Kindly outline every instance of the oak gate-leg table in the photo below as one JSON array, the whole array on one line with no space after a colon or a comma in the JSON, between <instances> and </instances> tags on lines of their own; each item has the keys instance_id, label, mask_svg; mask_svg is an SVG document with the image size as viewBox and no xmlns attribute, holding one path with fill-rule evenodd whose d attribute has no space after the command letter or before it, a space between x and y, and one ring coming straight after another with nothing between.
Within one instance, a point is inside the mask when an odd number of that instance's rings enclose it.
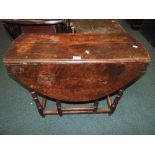
<instances>
[{"instance_id":1,"label":"oak gate-leg table","mask_svg":"<svg viewBox=\"0 0 155 155\"><path fill-rule=\"evenodd\" d=\"M65 114L105 113L112 114L115 110L120 99L123 94L123 91L129 83L138 78L146 69L150 61L149 55L143 44L124 31L116 20L70 20L73 31L73 33L61 34L36 34L30 33L21 35L12 42L5 55L3 61L8 71L16 80L29 89L31 93L39 113L43 117L46 115L52 115L57 114L61 116ZM47 98L55 99L56 103L57 109L45 109ZM106 97L107 101L107 108L98 108L99 101L102 97ZM61 106L62 101L75 103L77 106ZM78 105L84 102L94 102L93 106L80 106ZM113 102L110 97L114 92L116 96ZM39 100L38 95L42 96L42 101Z\"/></svg>"}]
</instances>

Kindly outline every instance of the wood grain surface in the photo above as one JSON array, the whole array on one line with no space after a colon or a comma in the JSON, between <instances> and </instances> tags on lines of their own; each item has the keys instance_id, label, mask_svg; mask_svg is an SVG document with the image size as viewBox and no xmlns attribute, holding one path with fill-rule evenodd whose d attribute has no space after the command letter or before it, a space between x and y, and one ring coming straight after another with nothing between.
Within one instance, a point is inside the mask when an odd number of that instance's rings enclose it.
<instances>
[{"instance_id":1,"label":"wood grain surface","mask_svg":"<svg viewBox=\"0 0 155 155\"><path fill-rule=\"evenodd\" d=\"M39 93L52 98L64 101L70 101L74 102L95 100L108 95L116 91L125 86L144 72L150 60L148 53L142 44L128 34L124 33L114 34L61 34L57 35L37 34L23 34L12 43L5 55L3 61L7 68L9 73L15 77L15 78L29 89L32 89ZM74 56L79 59L74 59Z\"/></svg>"},{"instance_id":2,"label":"wood grain surface","mask_svg":"<svg viewBox=\"0 0 155 155\"><path fill-rule=\"evenodd\" d=\"M10 46L4 58L4 63L23 62L21 63L27 62L36 63L36 62L40 63L47 62L67 62L71 63L71 62L75 63L84 62L112 62L129 62L129 61L133 62L137 61L138 62L143 61L141 62L146 62L150 61L149 56L146 50L142 44L128 34L86 34L88 35L82 34L62 34L58 35L36 34L23 34L13 42ZM74 61L73 56L81 57L80 61Z\"/></svg>"},{"instance_id":3,"label":"wood grain surface","mask_svg":"<svg viewBox=\"0 0 155 155\"><path fill-rule=\"evenodd\" d=\"M123 28L120 25L117 20L111 19L94 19L96 20L92 19L73 19L69 22L71 22L70 26L74 27L75 32L78 33L86 34L91 33L100 33L98 34L105 33L103 34L108 33L121 33L125 32Z\"/></svg>"}]
</instances>

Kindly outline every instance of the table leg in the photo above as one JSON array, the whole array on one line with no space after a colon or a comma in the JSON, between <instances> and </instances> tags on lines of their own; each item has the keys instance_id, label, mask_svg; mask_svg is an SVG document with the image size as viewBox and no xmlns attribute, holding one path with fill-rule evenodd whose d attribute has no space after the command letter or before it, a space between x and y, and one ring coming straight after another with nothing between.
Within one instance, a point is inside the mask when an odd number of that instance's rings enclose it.
<instances>
[{"instance_id":1,"label":"table leg","mask_svg":"<svg viewBox=\"0 0 155 155\"><path fill-rule=\"evenodd\" d=\"M94 105L93 104L94 108L93 111L96 112L98 108L99 100L95 100Z\"/></svg>"},{"instance_id":2,"label":"table leg","mask_svg":"<svg viewBox=\"0 0 155 155\"><path fill-rule=\"evenodd\" d=\"M43 112L44 109L39 100L35 91L31 91L31 94L34 101L38 110L39 114L43 117L45 117L44 113Z\"/></svg>"},{"instance_id":3,"label":"table leg","mask_svg":"<svg viewBox=\"0 0 155 155\"><path fill-rule=\"evenodd\" d=\"M108 107L107 109L103 108L99 108L98 109L99 101L98 99L94 101L94 105L92 106L85 107L81 106L69 107L61 107L61 102L58 100L56 100L56 103L57 109L47 110L45 110L46 102L47 98L44 96L41 101L41 103L39 100L36 92L32 90L31 93L34 101L38 110L39 114L43 117L45 117L45 115L59 114L59 116L62 116L64 112L64 114L72 114L89 113L108 113L110 115L114 112L123 94L124 89L120 89L113 102L112 101L110 97L111 96L107 96L107 101Z\"/></svg>"},{"instance_id":4,"label":"table leg","mask_svg":"<svg viewBox=\"0 0 155 155\"><path fill-rule=\"evenodd\" d=\"M119 102L119 101L121 98L123 94L124 90L122 89L120 89L113 102L110 107L110 112L111 110L110 114L112 114L115 110Z\"/></svg>"},{"instance_id":5,"label":"table leg","mask_svg":"<svg viewBox=\"0 0 155 155\"><path fill-rule=\"evenodd\" d=\"M63 116L62 115L61 102L58 100L56 100L57 111L58 111L59 116Z\"/></svg>"}]
</instances>

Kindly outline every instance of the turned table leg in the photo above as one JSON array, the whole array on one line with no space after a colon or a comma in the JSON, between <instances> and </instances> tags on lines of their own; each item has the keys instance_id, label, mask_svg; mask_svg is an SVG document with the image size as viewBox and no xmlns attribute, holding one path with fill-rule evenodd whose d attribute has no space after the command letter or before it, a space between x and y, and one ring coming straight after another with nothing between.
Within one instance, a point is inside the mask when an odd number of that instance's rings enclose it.
<instances>
[{"instance_id":1,"label":"turned table leg","mask_svg":"<svg viewBox=\"0 0 155 155\"><path fill-rule=\"evenodd\" d=\"M43 112L44 108L40 102L35 91L31 91L31 94L34 101L38 110L39 114L43 117L45 117L44 113Z\"/></svg>"},{"instance_id":2,"label":"turned table leg","mask_svg":"<svg viewBox=\"0 0 155 155\"><path fill-rule=\"evenodd\" d=\"M95 113L95 114L100 113L108 113L110 115L114 112L117 106L119 101L121 98L123 94L124 89L120 89L113 102L110 97L111 96L107 96L107 100L108 108L98 108L99 103L99 99L95 100L93 106L79 106L71 107L73 106L65 107L61 107L61 102L58 100L56 100L56 103L57 109L53 109L47 110L45 109L47 97L45 96L43 96L41 102L39 100L36 92L32 90L31 93L34 101L38 110L39 114L43 117L46 115L59 114L57 115L62 116L64 114L74 114Z\"/></svg>"},{"instance_id":3,"label":"turned table leg","mask_svg":"<svg viewBox=\"0 0 155 155\"><path fill-rule=\"evenodd\" d=\"M112 114L115 110L119 102L119 101L121 98L123 94L124 90L122 89L120 89L113 102L110 106L110 112L111 110L110 114Z\"/></svg>"},{"instance_id":4,"label":"turned table leg","mask_svg":"<svg viewBox=\"0 0 155 155\"><path fill-rule=\"evenodd\" d=\"M58 100L56 100L57 111L58 111L59 116L63 116L62 115L61 102Z\"/></svg>"}]
</instances>

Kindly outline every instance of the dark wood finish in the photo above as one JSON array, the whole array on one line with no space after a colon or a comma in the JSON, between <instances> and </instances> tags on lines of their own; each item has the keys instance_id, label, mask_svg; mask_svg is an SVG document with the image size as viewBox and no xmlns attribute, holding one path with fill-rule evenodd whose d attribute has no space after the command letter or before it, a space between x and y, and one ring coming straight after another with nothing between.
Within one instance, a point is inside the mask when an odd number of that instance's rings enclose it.
<instances>
[{"instance_id":1,"label":"dark wood finish","mask_svg":"<svg viewBox=\"0 0 155 155\"><path fill-rule=\"evenodd\" d=\"M61 103L58 99L56 102L57 109L59 116L62 116Z\"/></svg>"},{"instance_id":2,"label":"dark wood finish","mask_svg":"<svg viewBox=\"0 0 155 155\"><path fill-rule=\"evenodd\" d=\"M9 19L5 20L2 20L4 26L7 31L11 36L13 39L17 38L20 34L25 33L44 33L48 34L63 33L67 32L66 21L61 19L28 19Z\"/></svg>"},{"instance_id":3,"label":"dark wood finish","mask_svg":"<svg viewBox=\"0 0 155 155\"><path fill-rule=\"evenodd\" d=\"M108 96L107 97L107 104L110 111L109 114L110 115L114 112L118 104L118 103L122 96L124 91L124 89L120 89L118 92L118 93L115 98L113 102L112 103L112 99Z\"/></svg>"},{"instance_id":4,"label":"dark wood finish","mask_svg":"<svg viewBox=\"0 0 155 155\"><path fill-rule=\"evenodd\" d=\"M61 117L63 114L98 113L107 113L112 114L116 108L118 102L123 94L121 89L127 86L132 81L141 75L146 69L150 62L150 58L147 51L143 45L133 37L126 33L124 31L116 21L105 20L105 22L101 22L107 29L101 34L93 34L91 33L83 34L83 32L74 34L59 34L55 35L43 34L23 34L14 41L10 46L4 57L3 61L9 73L18 81L29 89L36 92L32 94L40 115L43 116L49 114L59 114ZM94 105L89 107L61 107L60 101L70 101L74 103L80 103L84 101L95 101ZM46 99L43 99L41 103L37 98L37 94L41 94L45 98L47 96L56 100L57 109L49 110L45 110ZM108 109L98 108L98 99L103 97L107 97ZM118 93L113 103L109 96L117 91Z\"/></svg>"},{"instance_id":5,"label":"dark wood finish","mask_svg":"<svg viewBox=\"0 0 155 155\"><path fill-rule=\"evenodd\" d=\"M107 104L111 106L110 107L111 114L114 112L117 106L119 101L121 98L123 94L123 91L125 90L121 89L120 89L116 97L115 98L113 103ZM111 102L111 99L108 98L108 102Z\"/></svg>"},{"instance_id":6,"label":"dark wood finish","mask_svg":"<svg viewBox=\"0 0 155 155\"><path fill-rule=\"evenodd\" d=\"M118 90L123 87L143 73L150 61L149 55L143 45L128 34L86 34L88 35L78 34L74 35L70 34L60 35L28 34L24 34L12 43L4 58L4 62L9 72L19 81L30 89L33 89L37 92L49 97L64 101L84 101L95 100L104 96L106 96ZM80 56L82 60L73 60L73 56ZM134 49L133 45L138 47ZM87 50L89 54L86 53Z\"/></svg>"},{"instance_id":7,"label":"dark wood finish","mask_svg":"<svg viewBox=\"0 0 155 155\"><path fill-rule=\"evenodd\" d=\"M37 93L34 91L31 92L32 98L33 98L39 113L43 118L44 116L43 109L44 111L44 109L39 100L37 96Z\"/></svg>"},{"instance_id":8,"label":"dark wood finish","mask_svg":"<svg viewBox=\"0 0 155 155\"><path fill-rule=\"evenodd\" d=\"M72 110L68 111L63 111L63 115L66 114L95 114L108 113L111 111L108 109L99 108L96 112L86 110L84 111L85 110L75 111L70 111ZM58 114L57 110L45 110L44 115L57 115Z\"/></svg>"},{"instance_id":9,"label":"dark wood finish","mask_svg":"<svg viewBox=\"0 0 155 155\"><path fill-rule=\"evenodd\" d=\"M86 110L91 111L94 109L94 106L68 106L66 107L62 107L62 110L65 111L71 111L69 110L74 111L78 111L82 110L83 111L88 111Z\"/></svg>"},{"instance_id":10,"label":"dark wood finish","mask_svg":"<svg viewBox=\"0 0 155 155\"><path fill-rule=\"evenodd\" d=\"M73 106L61 107L61 102L58 100L56 100L56 103L57 109L50 109L46 110L45 108L46 104L46 97L42 97L41 103L39 100L36 92L31 90L31 93L39 113L42 117L45 117L45 115L54 115L59 114L57 115L61 116L65 114L93 114L108 113L110 115L114 112L118 103L118 102L123 94L123 90L121 89L120 89L114 100L114 102L113 103L111 99L108 95L107 98L107 102L108 108L98 108L99 100L97 100L95 101L93 106Z\"/></svg>"},{"instance_id":11,"label":"dark wood finish","mask_svg":"<svg viewBox=\"0 0 155 155\"><path fill-rule=\"evenodd\" d=\"M31 25L33 26L29 25L31 26L27 25L26 26L24 25L20 27L22 28L21 29L23 33L45 33L50 34L57 33L55 25L53 26L45 25L39 25L41 26Z\"/></svg>"}]
</instances>

